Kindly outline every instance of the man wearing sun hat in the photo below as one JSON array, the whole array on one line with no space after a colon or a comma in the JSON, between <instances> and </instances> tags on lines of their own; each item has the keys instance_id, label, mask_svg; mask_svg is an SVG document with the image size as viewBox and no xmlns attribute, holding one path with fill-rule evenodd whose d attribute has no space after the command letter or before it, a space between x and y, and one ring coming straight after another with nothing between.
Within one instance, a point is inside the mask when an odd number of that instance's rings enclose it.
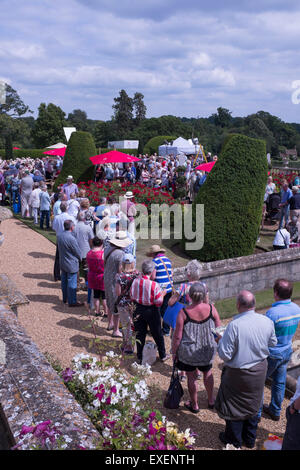
<instances>
[{"instance_id":1,"label":"man wearing sun hat","mask_svg":"<svg viewBox=\"0 0 300 470\"><path fill-rule=\"evenodd\" d=\"M75 193L78 197L78 186L73 182L73 178L70 174L67 178L67 182L63 185L63 189L62 190L67 196L68 200L70 199L70 195L73 193Z\"/></svg>"},{"instance_id":2,"label":"man wearing sun hat","mask_svg":"<svg viewBox=\"0 0 300 470\"><path fill-rule=\"evenodd\" d=\"M115 304L117 299L115 286L116 280L116 276L119 272L120 264L124 256L124 250L132 243L132 239L128 237L126 231L116 231L115 237L110 239L108 245L104 250L104 280L105 294L108 310L108 331L113 330L112 337L123 337L119 329L119 316L118 312L115 312Z\"/></svg>"},{"instance_id":3,"label":"man wearing sun hat","mask_svg":"<svg viewBox=\"0 0 300 470\"><path fill-rule=\"evenodd\" d=\"M123 214L127 217L128 225L128 229L127 227L128 232L132 234L134 236L135 232L135 228L134 217L135 217L137 212L136 207L134 201L134 195L132 191L127 191L125 195L123 196L124 198L120 205L120 209Z\"/></svg>"},{"instance_id":4,"label":"man wearing sun hat","mask_svg":"<svg viewBox=\"0 0 300 470\"><path fill-rule=\"evenodd\" d=\"M160 247L159 245L152 245L149 250L146 254L148 257L152 257L154 262L156 271L155 280L166 293L162 304L160 307L160 312L162 318L168 305L168 302L172 294L173 279L172 276L172 264L169 258L165 254L165 249ZM162 330L164 335L168 336L170 332L170 326L163 322Z\"/></svg>"}]
</instances>

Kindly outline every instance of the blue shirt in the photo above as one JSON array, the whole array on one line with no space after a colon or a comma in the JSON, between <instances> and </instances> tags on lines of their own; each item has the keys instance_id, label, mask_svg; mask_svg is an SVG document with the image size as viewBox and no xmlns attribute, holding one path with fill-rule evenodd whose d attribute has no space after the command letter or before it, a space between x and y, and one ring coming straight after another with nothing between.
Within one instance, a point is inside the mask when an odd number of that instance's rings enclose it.
<instances>
[{"instance_id":1,"label":"blue shirt","mask_svg":"<svg viewBox=\"0 0 300 470\"><path fill-rule=\"evenodd\" d=\"M173 281L172 276L172 268L171 261L166 256L158 254L153 260L154 264L155 262L156 276L155 281L159 283L161 288L166 290L167 293L172 291L172 285L169 280ZM167 272L168 269L168 274Z\"/></svg>"},{"instance_id":2,"label":"blue shirt","mask_svg":"<svg viewBox=\"0 0 300 470\"><path fill-rule=\"evenodd\" d=\"M280 352L284 351L292 347L292 340L297 328L298 324L300 320L300 307L289 299L275 302L270 309L266 312L266 316L272 320L274 324L275 328L275 333L278 341L275 348L270 348L270 354L275 356Z\"/></svg>"},{"instance_id":3,"label":"blue shirt","mask_svg":"<svg viewBox=\"0 0 300 470\"><path fill-rule=\"evenodd\" d=\"M292 190L288 188L285 192L282 188L281 193L281 203L286 203L293 195Z\"/></svg>"},{"instance_id":4,"label":"blue shirt","mask_svg":"<svg viewBox=\"0 0 300 470\"><path fill-rule=\"evenodd\" d=\"M41 212L43 210L47 211L50 210L50 197L47 191L42 191L40 194L40 208Z\"/></svg>"}]
</instances>

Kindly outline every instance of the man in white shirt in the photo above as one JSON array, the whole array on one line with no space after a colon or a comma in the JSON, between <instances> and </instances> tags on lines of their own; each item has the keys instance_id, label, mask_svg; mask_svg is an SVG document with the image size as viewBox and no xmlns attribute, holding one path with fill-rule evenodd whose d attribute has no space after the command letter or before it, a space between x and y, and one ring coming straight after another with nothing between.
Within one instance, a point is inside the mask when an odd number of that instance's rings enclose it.
<instances>
[{"instance_id":1,"label":"man in white shirt","mask_svg":"<svg viewBox=\"0 0 300 470\"><path fill-rule=\"evenodd\" d=\"M290 242L290 235L289 231L284 228L280 228L282 229L278 229L275 235L273 242L273 250L280 250L289 248Z\"/></svg>"},{"instance_id":2,"label":"man in white shirt","mask_svg":"<svg viewBox=\"0 0 300 470\"><path fill-rule=\"evenodd\" d=\"M41 190L40 186L38 182L37 182L35 183L34 184L34 188L29 198L29 207L30 205L32 215L34 219L34 224L37 225L38 223L38 212L40 205L40 196Z\"/></svg>"},{"instance_id":3,"label":"man in white shirt","mask_svg":"<svg viewBox=\"0 0 300 470\"><path fill-rule=\"evenodd\" d=\"M243 443L247 448L254 448L255 444L257 427L259 421L258 414L261 405L267 370L267 359L270 347L274 347L278 343L273 322L266 316L255 312L255 297L250 291L241 291L237 298L237 307L238 313L228 325L222 338L218 337L218 354L224 362L220 386L215 404L215 408L219 415L226 423L225 432L219 433L219 438L223 444L231 444L240 449Z\"/></svg>"}]
</instances>

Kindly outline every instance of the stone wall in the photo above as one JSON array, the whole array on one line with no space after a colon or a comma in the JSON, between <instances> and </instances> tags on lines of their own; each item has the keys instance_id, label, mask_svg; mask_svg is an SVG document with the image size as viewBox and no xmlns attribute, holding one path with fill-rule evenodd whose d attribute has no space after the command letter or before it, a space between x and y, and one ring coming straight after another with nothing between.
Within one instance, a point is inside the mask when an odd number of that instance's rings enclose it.
<instances>
[{"instance_id":1,"label":"stone wall","mask_svg":"<svg viewBox=\"0 0 300 470\"><path fill-rule=\"evenodd\" d=\"M266 289L272 288L275 280L279 278L285 278L291 281L300 281L300 248L291 248L286 250L275 251L243 257L218 261L207 263L202 263L202 272L201 279L207 284L210 294L210 300L215 301L235 296L243 289L254 292ZM174 281L175 285L187 281L185 268L178 268L174 270Z\"/></svg>"},{"instance_id":2,"label":"stone wall","mask_svg":"<svg viewBox=\"0 0 300 470\"><path fill-rule=\"evenodd\" d=\"M25 331L18 322L16 317L5 301L0 301L0 402L12 434L17 444L19 434L23 424L29 425L47 420L51 420L63 434L67 444L67 449L76 449L80 446L90 449L94 447L94 442L100 436L80 406L67 389L58 375L39 351L37 347L27 335Z\"/></svg>"}]
</instances>

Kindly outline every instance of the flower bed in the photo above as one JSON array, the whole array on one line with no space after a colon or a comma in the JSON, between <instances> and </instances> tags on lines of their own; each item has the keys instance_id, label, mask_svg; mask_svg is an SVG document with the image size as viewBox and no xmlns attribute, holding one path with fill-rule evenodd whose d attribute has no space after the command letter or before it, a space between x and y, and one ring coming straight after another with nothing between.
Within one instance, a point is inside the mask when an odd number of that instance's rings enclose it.
<instances>
[{"instance_id":1,"label":"flower bed","mask_svg":"<svg viewBox=\"0 0 300 470\"><path fill-rule=\"evenodd\" d=\"M293 182L296 176L298 176L298 172L296 171L292 171L284 172L278 169L274 169L276 170L272 170L270 176L272 176L274 182L276 186L276 191L280 191L282 184L284 180L287 180L289 184Z\"/></svg>"},{"instance_id":2,"label":"flower bed","mask_svg":"<svg viewBox=\"0 0 300 470\"><path fill-rule=\"evenodd\" d=\"M106 197L108 198L113 196L118 199L128 191L132 191L135 198L135 202L146 206L149 211L151 204L164 204L173 205L176 201L169 192L158 189L150 188L140 183L120 183L115 181L103 183L104 182L97 182L89 181L88 183L80 182L78 185L79 189L86 189L86 195L89 199L92 206L98 206L100 197Z\"/></svg>"},{"instance_id":3,"label":"flower bed","mask_svg":"<svg viewBox=\"0 0 300 470\"><path fill-rule=\"evenodd\" d=\"M66 385L80 403L100 433L99 442L95 444L97 449L116 450L126 449L145 450L182 450L192 449L195 441L192 433L187 428L184 432L180 432L175 424L167 421L166 417L162 416L160 412L151 408L150 391L144 379L152 373L149 365L141 366L136 363L131 365L131 375L120 367L122 357L111 351L99 360L91 355L79 354L73 360L72 369L68 368L60 373Z\"/></svg>"}]
</instances>

